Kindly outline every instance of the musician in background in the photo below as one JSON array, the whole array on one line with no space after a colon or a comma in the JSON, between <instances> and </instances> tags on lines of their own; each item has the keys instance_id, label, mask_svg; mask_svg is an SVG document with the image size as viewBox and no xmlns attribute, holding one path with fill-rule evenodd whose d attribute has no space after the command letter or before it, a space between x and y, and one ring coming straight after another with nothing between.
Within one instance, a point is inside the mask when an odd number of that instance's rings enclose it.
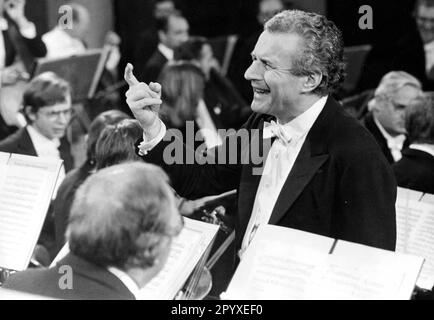
<instances>
[{"instance_id":1,"label":"musician in background","mask_svg":"<svg viewBox=\"0 0 434 320\"><path fill-rule=\"evenodd\" d=\"M409 148L403 151L401 160L394 164L393 167L397 180L398 186L426 193L434 194L434 93L427 93L425 98L420 98L407 110L405 123L409 141Z\"/></svg>"},{"instance_id":2,"label":"musician in background","mask_svg":"<svg viewBox=\"0 0 434 320\"><path fill-rule=\"evenodd\" d=\"M53 203L54 213L55 238L56 246L55 253L58 253L65 243L65 233L73 199L77 189L95 170L96 164L96 154L95 150L97 141L102 131L109 125L115 125L121 121L130 118L126 114L118 110L109 110L98 115L92 122L86 139L87 151L87 158L81 166L69 172L59 187L56 198Z\"/></svg>"},{"instance_id":3,"label":"musician in background","mask_svg":"<svg viewBox=\"0 0 434 320\"><path fill-rule=\"evenodd\" d=\"M403 71L392 71L383 76L380 83L375 91L374 97L368 104L369 113L364 116L363 123L376 140L388 162L392 164L400 160L402 156L402 150L408 146L405 125L405 113L414 99L422 94L421 83L413 76Z\"/></svg>"},{"instance_id":4,"label":"musician in background","mask_svg":"<svg viewBox=\"0 0 434 320\"><path fill-rule=\"evenodd\" d=\"M182 220L176 208L173 194L168 184L168 178L162 170L153 165L141 163L127 163L103 169L91 176L78 190L73 204L67 232L67 237L71 252L54 267L49 269L29 270L14 274L5 283L5 288L46 296L64 299L135 299L139 291L161 271L166 262L173 237L179 234L182 228ZM71 286L62 289L59 284L65 271L60 267L71 268Z\"/></svg>"},{"instance_id":5,"label":"musician in background","mask_svg":"<svg viewBox=\"0 0 434 320\"><path fill-rule=\"evenodd\" d=\"M210 116L218 129L240 128L251 114L251 110L248 104L244 100L235 88L231 81L220 73L220 67L215 57L211 46L205 37L190 37L190 39L177 48L174 55L175 60L184 60L189 61L197 65L201 70L205 77L205 84L203 100Z\"/></svg>"},{"instance_id":6,"label":"musician in background","mask_svg":"<svg viewBox=\"0 0 434 320\"><path fill-rule=\"evenodd\" d=\"M26 0L0 0L0 86L13 84L21 78L24 71L30 72L33 63L33 59L37 57L44 57L46 54L46 48L33 23L27 20L24 12ZM24 66L24 70L12 65L17 61L17 58L23 62Z\"/></svg>"},{"instance_id":7,"label":"musician in background","mask_svg":"<svg viewBox=\"0 0 434 320\"><path fill-rule=\"evenodd\" d=\"M33 79L28 85L23 96L24 114L27 122L26 126L4 140L0 142L0 151L33 156L50 157L64 160L64 166L66 173L73 168L73 160L70 150L70 146L65 136L65 132L71 116L71 92L70 85L63 79L51 72L45 72Z\"/></svg>"}]
</instances>

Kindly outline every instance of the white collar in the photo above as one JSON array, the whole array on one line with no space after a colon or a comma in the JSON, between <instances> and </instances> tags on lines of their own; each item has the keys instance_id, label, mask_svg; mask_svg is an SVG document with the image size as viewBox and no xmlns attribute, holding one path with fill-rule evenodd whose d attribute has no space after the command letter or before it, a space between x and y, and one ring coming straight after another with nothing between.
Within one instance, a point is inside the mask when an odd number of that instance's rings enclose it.
<instances>
[{"instance_id":1,"label":"white collar","mask_svg":"<svg viewBox=\"0 0 434 320\"><path fill-rule=\"evenodd\" d=\"M158 44L158 49L163 55L167 60L172 61L174 57L174 50L173 50L161 43Z\"/></svg>"},{"instance_id":2,"label":"white collar","mask_svg":"<svg viewBox=\"0 0 434 320\"><path fill-rule=\"evenodd\" d=\"M58 138L52 139L52 140L43 135L36 129L31 125L27 125L27 130L33 143L35 145L42 146L52 146L56 148L57 149L60 145L60 141ZM35 147L37 150L36 146Z\"/></svg>"},{"instance_id":3,"label":"white collar","mask_svg":"<svg viewBox=\"0 0 434 320\"><path fill-rule=\"evenodd\" d=\"M7 20L3 17L0 17L0 31L4 31L8 29L8 24Z\"/></svg>"},{"instance_id":4,"label":"white collar","mask_svg":"<svg viewBox=\"0 0 434 320\"><path fill-rule=\"evenodd\" d=\"M297 140L301 138L307 134L315 122L327 102L328 96L324 96L315 102L311 107L295 118L289 122L281 126L278 122L276 123L285 131L286 135ZM274 134L269 130L267 130L267 126L264 125L264 131L263 135L265 139L270 138Z\"/></svg>"},{"instance_id":5,"label":"white collar","mask_svg":"<svg viewBox=\"0 0 434 320\"><path fill-rule=\"evenodd\" d=\"M416 150L422 151L427 153L433 156L434 158L434 145L428 144L419 144L415 143L410 145L409 148Z\"/></svg>"},{"instance_id":6,"label":"white collar","mask_svg":"<svg viewBox=\"0 0 434 320\"><path fill-rule=\"evenodd\" d=\"M403 134L398 135L394 137L389 134L384 128L374 115L373 114L373 118L375 123L379 129L383 136L387 141L389 143L396 143L401 144L401 149L402 147L402 145L406 138L407 137Z\"/></svg>"},{"instance_id":7,"label":"white collar","mask_svg":"<svg viewBox=\"0 0 434 320\"><path fill-rule=\"evenodd\" d=\"M140 289L136 282L125 272L115 267L108 267L107 270L119 279L127 288L134 296L136 298L138 297L140 290Z\"/></svg>"}]
</instances>

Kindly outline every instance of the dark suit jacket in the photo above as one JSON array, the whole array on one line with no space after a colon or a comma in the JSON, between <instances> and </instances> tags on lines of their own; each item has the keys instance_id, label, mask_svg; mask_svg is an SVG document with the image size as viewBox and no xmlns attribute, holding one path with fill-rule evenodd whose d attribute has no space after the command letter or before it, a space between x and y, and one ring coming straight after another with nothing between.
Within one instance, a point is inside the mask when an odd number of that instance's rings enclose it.
<instances>
[{"instance_id":1,"label":"dark suit jacket","mask_svg":"<svg viewBox=\"0 0 434 320\"><path fill-rule=\"evenodd\" d=\"M407 149L403 151L403 158L392 166L397 180L398 186L422 192L427 193L434 194L434 157L428 153L419 150L411 149Z\"/></svg>"},{"instance_id":2,"label":"dark suit jacket","mask_svg":"<svg viewBox=\"0 0 434 320\"><path fill-rule=\"evenodd\" d=\"M341 106L330 97L310 131L278 198L269 223L390 250L395 250L396 234L395 208L396 192L396 182L391 169L371 135L353 118L344 112ZM254 145L254 139L262 140L262 130L264 121L272 118L265 115L253 114L243 127L247 129L260 129L258 133L251 133L249 145L243 144L242 140L238 139L238 164L212 164L202 165L166 164L163 158L164 150L172 142L163 140L142 158L146 161L160 165L170 176L175 189L182 197L195 198L212 194L218 194L236 188L238 189L238 210L236 228L236 243L239 248L249 221L261 175L255 175L251 172L255 165L250 161L246 164L241 164L240 155ZM226 138L224 148L229 142L230 138Z\"/></svg>"},{"instance_id":3,"label":"dark suit jacket","mask_svg":"<svg viewBox=\"0 0 434 320\"><path fill-rule=\"evenodd\" d=\"M50 297L61 299L76 300L136 300L133 295L121 281L107 270L91 263L72 254L68 254L65 258L60 261L55 267L47 269L31 269L17 273L9 277L5 283L4 288ZM58 270L62 266L70 266L72 269L72 289L61 289L58 283L65 283L61 277L66 275L65 270Z\"/></svg>"},{"instance_id":4,"label":"dark suit jacket","mask_svg":"<svg viewBox=\"0 0 434 320\"><path fill-rule=\"evenodd\" d=\"M363 123L365 127L373 136L377 142L384 155L389 163L391 164L395 163L395 161L390 150L388 146L387 141L376 124L374 120L373 115L372 113L368 113L363 119ZM409 144L407 138L404 142L403 149L407 148Z\"/></svg>"},{"instance_id":5,"label":"dark suit jacket","mask_svg":"<svg viewBox=\"0 0 434 320\"><path fill-rule=\"evenodd\" d=\"M141 79L146 83L152 82L156 82L162 70L168 61L166 57L157 49L151 57L143 67L138 68L138 72L137 76Z\"/></svg>"},{"instance_id":6,"label":"dark suit jacket","mask_svg":"<svg viewBox=\"0 0 434 320\"><path fill-rule=\"evenodd\" d=\"M13 153L32 156L37 156L37 154L29 134L26 128L22 128L2 141L0 141L0 151L4 152ZM70 145L66 137L60 139L61 143L59 149L61 159L64 161L65 170L66 172L70 171L73 167L73 158L71 152Z\"/></svg>"}]
</instances>

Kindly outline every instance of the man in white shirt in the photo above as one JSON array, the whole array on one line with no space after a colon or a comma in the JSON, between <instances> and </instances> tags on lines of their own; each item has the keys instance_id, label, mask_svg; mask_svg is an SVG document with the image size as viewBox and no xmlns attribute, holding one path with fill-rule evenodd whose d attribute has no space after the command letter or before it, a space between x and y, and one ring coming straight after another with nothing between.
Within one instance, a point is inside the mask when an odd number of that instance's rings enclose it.
<instances>
[{"instance_id":1,"label":"man in white shirt","mask_svg":"<svg viewBox=\"0 0 434 320\"><path fill-rule=\"evenodd\" d=\"M143 141L137 144L138 151L146 162L160 164L169 174L174 188L181 196L195 198L212 194L218 194L234 188L238 188L238 207L236 229L236 246L241 256L253 238L257 228L265 223L298 229L318 234L390 250L395 250L396 234L395 203L396 197L396 184L393 173L372 136L353 118L349 116L331 96L343 79L344 65L341 33L334 24L321 15L294 10L288 10L278 14L268 21L252 53L253 62L244 75L252 86L254 97L251 107L254 113L238 133L249 132L248 140L226 138L222 146L214 150L208 150L208 155L213 154L218 163L196 164L192 165L171 161L169 150L173 150L173 143L180 142L165 139L165 127L158 117L161 87L155 83L139 83L132 73L132 65L127 66L125 76L130 88L127 94L127 102L144 131ZM232 161L218 158L220 154L230 155ZM258 164L257 151L263 155Z\"/></svg>"},{"instance_id":2,"label":"man in white shirt","mask_svg":"<svg viewBox=\"0 0 434 320\"><path fill-rule=\"evenodd\" d=\"M422 93L421 84L414 76L402 71L393 71L386 74L375 91L374 98L367 104L371 112L366 115L363 121L365 126L375 138L389 163L394 163L400 160L402 156L402 150L409 145L406 138L405 117L406 109L408 109L414 100L418 98Z\"/></svg>"},{"instance_id":3,"label":"man in white shirt","mask_svg":"<svg viewBox=\"0 0 434 320\"><path fill-rule=\"evenodd\" d=\"M47 48L47 57L52 58L64 57L76 54L80 54L86 50L84 39L89 30L90 24L90 16L88 10L80 4L71 3L66 5L72 9L72 28L65 28L64 26L58 25L50 31L44 34L42 38Z\"/></svg>"},{"instance_id":4,"label":"man in white shirt","mask_svg":"<svg viewBox=\"0 0 434 320\"><path fill-rule=\"evenodd\" d=\"M24 114L27 122L26 126L4 140L0 142L0 151L35 156L56 158L64 160L64 169L69 172L73 167L73 162L70 150L70 146L65 136L65 132L70 119L72 111L70 86L67 82L51 72L47 72L40 75L32 80L28 85L23 95Z\"/></svg>"},{"instance_id":5,"label":"man in white shirt","mask_svg":"<svg viewBox=\"0 0 434 320\"><path fill-rule=\"evenodd\" d=\"M79 188L73 203L67 231L70 252L53 267L49 269L28 270L12 275L5 283L5 288L63 299L86 300L94 299L101 300L135 300L140 290L159 273L166 263L173 238L178 235L183 226L183 221L176 207L174 195L168 184L168 178L164 172L156 166L139 162L130 163L105 168L90 176ZM70 273L70 285L65 287L59 286L62 276L69 267Z\"/></svg>"},{"instance_id":6,"label":"man in white shirt","mask_svg":"<svg viewBox=\"0 0 434 320\"><path fill-rule=\"evenodd\" d=\"M144 65L144 67L139 67L138 71L141 77L147 82L156 81L161 71L166 64L168 62L173 60L174 53L174 49L180 46L184 42L188 40L189 34L189 25L186 19L177 11L173 11L168 15L163 15L157 19L157 30L159 39L159 43L157 49L148 61Z\"/></svg>"}]
</instances>

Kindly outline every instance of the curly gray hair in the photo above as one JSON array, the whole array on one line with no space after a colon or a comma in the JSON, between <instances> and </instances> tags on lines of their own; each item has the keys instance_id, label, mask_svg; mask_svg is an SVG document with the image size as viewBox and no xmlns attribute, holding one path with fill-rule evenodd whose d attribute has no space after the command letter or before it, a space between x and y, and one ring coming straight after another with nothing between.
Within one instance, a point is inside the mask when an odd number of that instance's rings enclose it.
<instances>
[{"instance_id":1,"label":"curly gray hair","mask_svg":"<svg viewBox=\"0 0 434 320\"><path fill-rule=\"evenodd\" d=\"M273 33L294 33L300 36L304 42L304 47L300 51L293 61L291 71L294 76L307 76L316 73L322 73L322 78L321 82L316 89L312 92L319 95L324 95L332 93L338 89L344 79L345 73L345 65L343 57L343 44L342 35L340 31L333 22L321 15L314 13L297 10L286 10L276 15L265 24L264 30Z\"/></svg>"}]
</instances>

